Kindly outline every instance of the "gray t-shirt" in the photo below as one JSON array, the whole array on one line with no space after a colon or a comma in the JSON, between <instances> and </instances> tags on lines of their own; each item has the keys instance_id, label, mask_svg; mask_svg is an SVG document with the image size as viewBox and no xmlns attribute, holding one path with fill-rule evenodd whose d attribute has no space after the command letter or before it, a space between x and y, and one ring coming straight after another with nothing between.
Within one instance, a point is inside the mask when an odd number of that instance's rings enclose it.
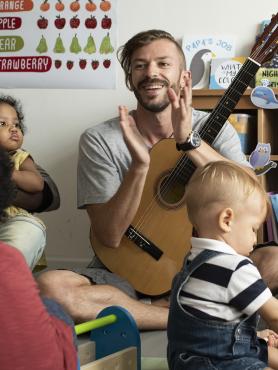
<instances>
[{"instance_id":1,"label":"gray t-shirt","mask_svg":"<svg viewBox=\"0 0 278 370\"><path fill-rule=\"evenodd\" d=\"M123 179L131 164L131 157L127 147L124 141L119 122L119 118L117 117L87 129L81 136L79 146L78 175L77 194L78 192L78 208L83 208L90 204L103 203L107 202L117 191ZM250 167L249 163L242 151L239 139L237 133L230 123L226 122L215 140L213 144L214 149L220 153L225 157L239 163ZM193 129L199 131L207 120L209 113L201 111L193 110L193 118L192 122Z\"/></svg>"}]
</instances>

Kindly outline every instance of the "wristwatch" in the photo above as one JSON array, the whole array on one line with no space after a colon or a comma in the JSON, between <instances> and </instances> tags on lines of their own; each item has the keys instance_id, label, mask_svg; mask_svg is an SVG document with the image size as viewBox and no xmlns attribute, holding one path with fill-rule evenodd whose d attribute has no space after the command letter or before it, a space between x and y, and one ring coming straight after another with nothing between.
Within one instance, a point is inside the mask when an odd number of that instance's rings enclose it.
<instances>
[{"instance_id":1,"label":"wristwatch","mask_svg":"<svg viewBox=\"0 0 278 370\"><path fill-rule=\"evenodd\" d=\"M198 148L201 144L201 138L198 132L193 130L189 135L185 142L180 144L181 143L176 143L176 149L178 150L187 151L192 150Z\"/></svg>"}]
</instances>

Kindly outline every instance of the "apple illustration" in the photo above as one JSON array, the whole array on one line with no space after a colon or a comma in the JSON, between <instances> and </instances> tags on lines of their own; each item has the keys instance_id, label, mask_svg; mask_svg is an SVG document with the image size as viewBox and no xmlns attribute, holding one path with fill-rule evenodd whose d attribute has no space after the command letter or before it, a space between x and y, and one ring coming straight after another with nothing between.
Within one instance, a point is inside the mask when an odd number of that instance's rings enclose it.
<instances>
[{"instance_id":1,"label":"apple illustration","mask_svg":"<svg viewBox=\"0 0 278 370\"><path fill-rule=\"evenodd\" d=\"M85 27L89 29L93 29L97 27L97 18L96 20L95 16L90 16L92 17L86 18L85 23Z\"/></svg>"},{"instance_id":2,"label":"apple illustration","mask_svg":"<svg viewBox=\"0 0 278 370\"><path fill-rule=\"evenodd\" d=\"M92 68L95 70L97 69L99 65L99 61L97 60L93 60L91 63Z\"/></svg>"},{"instance_id":3,"label":"apple illustration","mask_svg":"<svg viewBox=\"0 0 278 370\"><path fill-rule=\"evenodd\" d=\"M67 61L67 63L66 64L68 69L71 70L73 68L74 62L72 61Z\"/></svg>"},{"instance_id":4,"label":"apple illustration","mask_svg":"<svg viewBox=\"0 0 278 370\"><path fill-rule=\"evenodd\" d=\"M65 24L66 24L66 20L65 18L61 18L60 15L57 15L55 20L54 23L57 29L61 29L64 28Z\"/></svg>"},{"instance_id":5,"label":"apple illustration","mask_svg":"<svg viewBox=\"0 0 278 370\"><path fill-rule=\"evenodd\" d=\"M111 60L107 59L106 58L103 62L103 66L106 68L109 68L111 64Z\"/></svg>"},{"instance_id":6,"label":"apple illustration","mask_svg":"<svg viewBox=\"0 0 278 370\"><path fill-rule=\"evenodd\" d=\"M62 65L62 61L60 60L55 60L54 64L55 64L56 69L59 69L61 66Z\"/></svg>"},{"instance_id":7,"label":"apple illustration","mask_svg":"<svg viewBox=\"0 0 278 370\"><path fill-rule=\"evenodd\" d=\"M101 27L104 29L109 29L111 28L112 22L111 18L109 18L106 14L102 19L101 23Z\"/></svg>"},{"instance_id":8,"label":"apple illustration","mask_svg":"<svg viewBox=\"0 0 278 370\"><path fill-rule=\"evenodd\" d=\"M41 16L39 20L38 18L37 24L40 29L46 29L48 25L48 21L45 17Z\"/></svg>"},{"instance_id":9,"label":"apple illustration","mask_svg":"<svg viewBox=\"0 0 278 370\"><path fill-rule=\"evenodd\" d=\"M73 28L78 28L80 24L80 19L76 17L78 16L76 15L70 19L70 27Z\"/></svg>"},{"instance_id":10,"label":"apple illustration","mask_svg":"<svg viewBox=\"0 0 278 370\"><path fill-rule=\"evenodd\" d=\"M86 67L87 62L86 59L80 59L79 63L80 69L85 69Z\"/></svg>"}]
</instances>

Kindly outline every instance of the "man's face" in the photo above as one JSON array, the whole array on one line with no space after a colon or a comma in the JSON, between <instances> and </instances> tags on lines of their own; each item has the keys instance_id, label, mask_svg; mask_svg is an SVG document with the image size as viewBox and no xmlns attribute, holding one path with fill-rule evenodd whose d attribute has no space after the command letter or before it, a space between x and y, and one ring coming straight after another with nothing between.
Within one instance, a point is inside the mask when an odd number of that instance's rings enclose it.
<instances>
[{"instance_id":1,"label":"man's face","mask_svg":"<svg viewBox=\"0 0 278 370\"><path fill-rule=\"evenodd\" d=\"M140 105L147 110L157 113L162 111L167 108L170 102L168 98L167 91L169 87L173 88L178 95L183 78L183 70L181 57L175 44L166 39L163 39L154 41L149 44L138 49L133 54L131 64L131 80L134 93Z\"/></svg>"}]
</instances>

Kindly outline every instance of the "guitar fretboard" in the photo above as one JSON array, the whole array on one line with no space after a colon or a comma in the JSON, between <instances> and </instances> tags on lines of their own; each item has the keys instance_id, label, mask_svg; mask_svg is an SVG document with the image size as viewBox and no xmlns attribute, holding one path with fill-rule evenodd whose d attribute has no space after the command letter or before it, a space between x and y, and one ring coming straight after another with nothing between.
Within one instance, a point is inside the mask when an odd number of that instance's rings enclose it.
<instances>
[{"instance_id":1,"label":"guitar fretboard","mask_svg":"<svg viewBox=\"0 0 278 370\"><path fill-rule=\"evenodd\" d=\"M260 64L248 58L243 65L211 114L201 129L199 133L202 139L210 145L212 145L233 110L239 101L241 97L259 68ZM178 181L185 185L189 180L195 169L196 168L192 161L188 159L185 153L180 159L169 177L169 180L174 179L178 179Z\"/></svg>"}]
</instances>

